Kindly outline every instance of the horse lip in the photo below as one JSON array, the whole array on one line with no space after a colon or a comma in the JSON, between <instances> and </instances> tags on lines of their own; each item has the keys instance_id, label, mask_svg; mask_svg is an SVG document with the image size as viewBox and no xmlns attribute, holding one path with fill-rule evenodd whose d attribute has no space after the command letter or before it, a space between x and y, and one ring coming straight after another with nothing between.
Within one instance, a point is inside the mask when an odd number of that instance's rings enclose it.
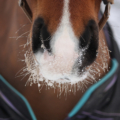
<instances>
[{"instance_id":1,"label":"horse lip","mask_svg":"<svg viewBox=\"0 0 120 120\"><path fill-rule=\"evenodd\" d=\"M67 80L71 80L69 78L65 77L64 79Z\"/></svg>"}]
</instances>

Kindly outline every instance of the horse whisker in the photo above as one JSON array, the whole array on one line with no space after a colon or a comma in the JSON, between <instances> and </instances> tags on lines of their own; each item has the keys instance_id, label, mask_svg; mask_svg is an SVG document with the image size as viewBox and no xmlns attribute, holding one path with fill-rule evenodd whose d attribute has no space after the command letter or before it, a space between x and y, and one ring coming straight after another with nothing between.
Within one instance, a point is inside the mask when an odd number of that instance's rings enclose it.
<instances>
[{"instance_id":1,"label":"horse whisker","mask_svg":"<svg viewBox=\"0 0 120 120\"><path fill-rule=\"evenodd\" d=\"M17 37L16 40L17 40L22 36L30 32L31 31L28 31L24 33Z\"/></svg>"}]
</instances>

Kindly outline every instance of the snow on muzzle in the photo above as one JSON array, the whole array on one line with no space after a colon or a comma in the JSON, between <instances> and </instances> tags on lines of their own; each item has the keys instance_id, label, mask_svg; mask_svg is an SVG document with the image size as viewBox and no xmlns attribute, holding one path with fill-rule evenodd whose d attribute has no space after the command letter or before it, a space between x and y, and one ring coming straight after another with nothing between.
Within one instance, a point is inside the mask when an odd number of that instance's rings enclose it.
<instances>
[{"instance_id":1,"label":"snow on muzzle","mask_svg":"<svg viewBox=\"0 0 120 120\"><path fill-rule=\"evenodd\" d=\"M63 32L61 36L57 37L57 39L53 37L51 44L52 52L51 56L46 49L45 51L44 49L44 53L37 52L35 55L38 62L39 62L40 66L40 71L43 77L50 80L56 80L60 79L69 78L69 77L72 73L72 69L73 69L75 63L76 63L78 56L79 58L78 51L76 49L76 44L73 40L72 41L70 37L67 33Z\"/></svg>"}]
</instances>

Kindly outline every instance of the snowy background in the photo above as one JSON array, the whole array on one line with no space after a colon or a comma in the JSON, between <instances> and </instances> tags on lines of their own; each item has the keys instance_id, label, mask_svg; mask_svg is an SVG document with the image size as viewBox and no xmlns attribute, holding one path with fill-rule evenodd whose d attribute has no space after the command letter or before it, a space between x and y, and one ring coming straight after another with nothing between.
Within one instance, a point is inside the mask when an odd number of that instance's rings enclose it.
<instances>
[{"instance_id":1,"label":"snowy background","mask_svg":"<svg viewBox=\"0 0 120 120\"><path fill-rule=\"evenodd\" d=\"M117 42L120 50L120 0L114 0L114 4L112 5L111 6L110 17L108 21L112 28L115 39ZM103 4L103 2L101 5L102 13L105 8L105 6Z\"/></svg>"}]
</instances>

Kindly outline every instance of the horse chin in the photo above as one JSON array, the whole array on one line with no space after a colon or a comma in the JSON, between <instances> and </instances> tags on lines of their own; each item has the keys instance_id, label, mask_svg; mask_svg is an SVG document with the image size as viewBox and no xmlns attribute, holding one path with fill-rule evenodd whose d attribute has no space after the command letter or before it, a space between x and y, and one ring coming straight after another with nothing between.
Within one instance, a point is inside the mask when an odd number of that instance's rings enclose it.
<instances>
[{"instance_id":1,"label":"horse chin","mask_svg":"<svg viewBox=\"0 0 120 120\"><path fill-rule=\"evenodd\" d=\"M44 77L45 79L53 81L57 83L67 83L74 84L84 80L87 78L88 72L83 72L85 73L79 74L81 75L69 74L64 75L60 74L55 75L57 74L42 74ZM47 75L48 76L46 76L46 75ZM44 76L44 75L45 75L45 76Z\"/></svg>"},{"instance_id":2,"label":"horse chin","mask_svg":"<svg viewBox=\"0 0 120 120\"><path fill-rule=\"evenodd\" d=\"M39 76L42 76L46 81L50 80L56 82L67 83L65 82L73 84L78 82L81 81L82 81L87 78L87 76L88 72L84 69L83 71L83 66L80 71L79 69L75 67L77 63L77 61L79 57L77 54L75 54L69 58L66 58L66 56L48 55L50 54L45 50L44 53L41 53L39 52L35 54L35 57L39 65Z\"/></svg>"}]
</instances>

